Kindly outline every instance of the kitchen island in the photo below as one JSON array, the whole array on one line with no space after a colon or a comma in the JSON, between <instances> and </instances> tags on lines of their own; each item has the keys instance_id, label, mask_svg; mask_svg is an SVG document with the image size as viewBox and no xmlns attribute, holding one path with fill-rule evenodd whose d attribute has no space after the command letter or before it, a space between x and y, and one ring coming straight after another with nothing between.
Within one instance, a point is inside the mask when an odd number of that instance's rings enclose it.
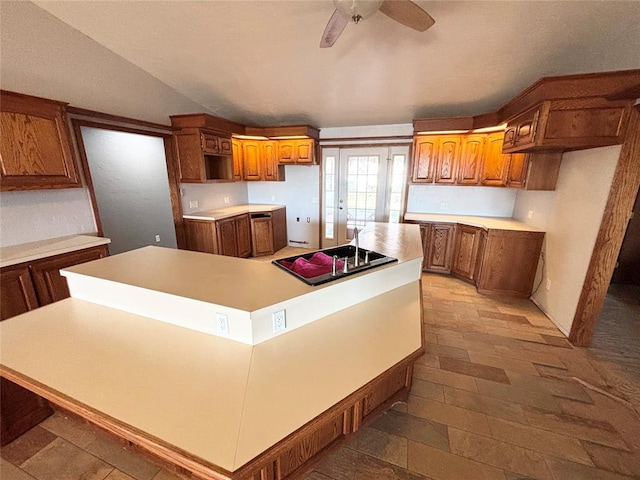
<instances>
[{"instance_id":1,"label":"kitchen island","mask_svg":"<svg viewBox=\"0 0 640 480\"><path fill-rule=\"evenodd\" d=\"M73 297L1 323L2 375L186 471L208 479L285 479L303 472L309 464L409 392L413 362L423 353L420 275L421 250L418 226L373 224L360 236L361 246L398 258L398 262L318 287L310 287L272 265L240 259L150 247L143 249L137 264L135 251L69 269L68 280L99 282L101 291L110 286L122 292L131 286L137 294L147 291L166 296L252 313L284 306L287 310L287 330L259 341L242 341L180 325L107 304L76 297L70 281ZM298 323L297 303L306 304L309 311L324 303L331 304L319 315ZM124 256L129 268L122 271L116 262ZM154 252L154 264L148 262L148 248L164 253ZM233 332L236 321L229 316L229 330ZM163 264L171 268L162 277ZM179 316L190 318L189 309Z\"/></svg>"}]
</instances>

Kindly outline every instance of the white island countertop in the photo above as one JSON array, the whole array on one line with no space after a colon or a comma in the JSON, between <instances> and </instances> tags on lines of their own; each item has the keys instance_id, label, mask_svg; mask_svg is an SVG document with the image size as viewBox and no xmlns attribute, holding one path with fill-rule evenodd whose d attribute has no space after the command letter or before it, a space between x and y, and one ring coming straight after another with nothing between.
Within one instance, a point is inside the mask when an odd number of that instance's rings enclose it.
<instances>
[{"instance_id":1,"label":"white island countertop","mask_svg":"<svg viewBox=\"0 0 640 480\"><path fill-rule=\"evenodd\" d=\"M377 271L402 272L407 278L400 287L388 286L388 291L354 303L305 325L253 346L81 299L70 298L0 322L1 367L3 375L24 380L24 385L39 385L53 397L70 399L96 416L109 418L200 461L232 473L393 366L422 350L420 268L420 236L416 225L375 225L364 230L360 245L377 245L385 253L396 256L401 263ZM167 252L154 246L72 268L153 288L220 301L224 305L256 306L308 291L329 292L339 304L349 283L368 287L360 281L375 278L375 273L356 275L338 282L341 288L310 287L273 266L256 261L181 251L174 256L153 255L153 250ZM189 313L181 310L175 314L188 318Z\"/></svg>"},{"instance_id":2,"label":"white island countertop","mask_svg":"<svg viewBox=\"0 0 640 480\"><path fill-rule=\"evenodd\" d=\"M206 210L182 215L184 219L205 220L214 221L237 215L246 213L269 212L283 208L285 208L285 205L273 204L245 204L243 205L231 206L226 208Z\"/></svg>"},{"instance_id":3,"label":"white island countertop","mask_svg":"<svg viewBox=\"0 0 640 480\"><path fill-rule=\"evenodd\" d=\"M460 215L453 215L426 213L417 213L407 212L404 216L404 221L445 223L458 223L487 229L504 230L521 231L540 232L541 230L525 223L516 220L510 217L493 217Z\"/></svg>"},{"instance_id":4,"label":"white island countertop","mask_svg":"<svg viewBox=\"0 0 640 480\"><path fill-rule=\"evenodd\" d=\"M0 248L0 267L5 267L22 263L34 261L40 259L93 247L109 244L111 239L87 235L72 235L62 237L4 247Z\"/></svg>"}]
</instances>

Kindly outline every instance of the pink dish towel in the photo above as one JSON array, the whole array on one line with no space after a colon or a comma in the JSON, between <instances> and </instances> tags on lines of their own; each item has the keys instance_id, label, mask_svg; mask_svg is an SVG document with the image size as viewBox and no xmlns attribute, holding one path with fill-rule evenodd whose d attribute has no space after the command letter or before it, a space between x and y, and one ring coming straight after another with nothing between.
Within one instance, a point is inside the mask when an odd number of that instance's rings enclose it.
<instances>
[{"instance_id":1,"label":"pink dish towel","mask_svg":"<svg viewBox=\"0 0 640 480\"><path fill-rule=\"evenodd\" d=\"M300 257L293 262L281 261L281 264L292 271L305 278L311 278L331 273L332 271L333 258L332 257L321 252L316 252L308 259ZM342 269L344 264L343 260L338 260L336 267L338 269Z\"/></svg>"}]
</instances>

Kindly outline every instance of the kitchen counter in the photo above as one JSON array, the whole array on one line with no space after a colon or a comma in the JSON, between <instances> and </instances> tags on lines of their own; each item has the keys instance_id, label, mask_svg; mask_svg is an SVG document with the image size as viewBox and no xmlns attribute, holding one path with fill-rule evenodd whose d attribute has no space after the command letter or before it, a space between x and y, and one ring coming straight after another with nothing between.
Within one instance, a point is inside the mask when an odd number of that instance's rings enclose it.
<instances>
[{"instance_id":1,"label":"kitchen counter","mask_svg":"<svg viewBox=\"0 0 640 480\"><path fill-rule=\"evenodd\" d=\"M109 244L111 240L107 238L85 235L73 235L61 237L0 248L0 267L5 267L36 260L56 255L68 253L88 248Z\"/></svg>"},{"instance_id":2,"label":"kitchen counter","mask_svg":"<svg viewBox=\"0 0 640 480\"><path fill-rule=\"evenodd\" d=\"M219 209L215 209L196 212L182 215L184 219L205 220L209 220L214 221L241 214L247 213L266 212L270 212L281 208L285 208L285 205L269 204L247 204L243 205L233 206Z\"/></svg>"},{"instance_id":3,"label":"kitchen counter","mask_svg":"<svg viewBox=\"0 0 640 480\"><path fill-rule=\"evenodd\" d=\"M176 296L182 293L244 307L282 299L304 298L305 291L330 292L341 308L285 334L251 345L182 327L116 308L77 298L66 299L0 323L1 374L166 459L209 479L254 477L253 468L276 469L276 455L297 459L296 446L288 453L282 442L293 441L301 427L323 429L339 424L338 439L358 429L363 418L377 406L366 402L389 397L410 385L412 361L422 353L421 294L418 257L417 278L412 274L399 286L389 285L385 292L343 306L341 290L307 286L276 267L261 262L182 251L162 262L148 252L170 250L152 247L131 252L70 269L109 277L111 282L130 280L149 288L161 288ZM374 225L364 230L361 241L392 249L402 263L382 270L398 273L415 264L414 254L421 255L418 227L413 225ZM375 278L375 272L343 279L342 290L351 282L366 290L368 286L357 279ZM396 372L391 387L378 383L388 372ZM313 445L326 434L309 437ZM225 283L243 287L239 293ZM118 272L122 258L128 267ZM179 311L174 314L188 318L188 312Z\"/></svg>"},{"instance_id":4,"label":"kitchen counter","mask_svg":"<svg viewBox=\"0 0 640 480\"><path fill-rule=\"evenodd\" d=\"M540 232L541 230L509 217L492 217L476 216L452 215L425 213L413 213L407 212L404 216L404 221L445 223L459 223L482 228L487 229Z\"/></svg>"},{"instance_id":5,"label":"kitchen counter","mask_svg":"<svg viewBox=\"0 0 640 480\"><path fill-rule=\"evenodd\" d=\"M220 334L211 319L218 313L228 316L230 328L229 337L252 345L273 337L271 314L285 308L287 317L287 328L297 328L356 303L420 278L420 265L422 253L418 227L402 224L371 223L360 234L360 246L399 259L395 262L320 286L310 286L272 264L230 257L156 247L147 247L107 258L100 261L76 266L63 270L73 297L82 299L183 326L214 335ZM187 311L191 315L178 315Z\"/></svg>"}]
</instances>

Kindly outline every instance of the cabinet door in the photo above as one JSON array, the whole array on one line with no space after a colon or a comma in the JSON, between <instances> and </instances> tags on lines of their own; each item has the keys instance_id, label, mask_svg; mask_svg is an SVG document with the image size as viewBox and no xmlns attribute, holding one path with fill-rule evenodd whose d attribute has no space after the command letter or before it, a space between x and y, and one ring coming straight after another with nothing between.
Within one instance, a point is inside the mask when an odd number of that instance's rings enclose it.
<instances>
[{"instance_id":1,"label":"cabinet door","mask_svg":"<svg viewBox=\"0 0 640 480\"><path fill-rule=\"evenodd\" d=\"M176 156L178 160L180 171L180 181L188 183L202 183L206 182L204 159L201 146L198 135L193 129L192 131L174 133L173 137L175 145Z\"/></svg>"},{"instance_id":2,"label":"cabinet door","mask_svg":"<svg viewBox=\"0 0 640 480\"><path fill-rule=\"evenodd\" d=\"M307 140L297 140L295 143L295 160L297 164L313 164L315 160L314 151L314 140L309 139Z\"/></svg>"},{"instance_id":3,"label":"cabinet door","mask_svg":"<svg viewBox=\"0 0 640 480\"><path fill-rule=\"evenodd\" d=\"M216 227L218 246L218 254L237 257L238 253L236 233L236 221L234 216L230 218L216 221Z\"/></svg>"},{"instance_id":4,"label":"cabinet door","mask_svg":"<svg viewBox=\"0 0 640 480\"><path fill-rule=\"evenodd\" d=\"M243 150L243 159L244 179L248 181L258 181L262 180L261 154L260 143L259 141L250 141L246 140L242 142Z\"/></svg>"},{"instance_id":5,"label":"cabinet door","mask_svg":"<svg viewBox=\"0 0 640 480\"><path fill-rule=\"evenodd\" d=\"M461 138L460 136L446 136L439 139L437 163L435 175L435 183L451 184L455 183L456 179Z\"/></svg>"},{"instance_id":6,"label":"cabinet door","mask_svg":"<svg viewBox=\"0 0 640 480\"><path fill-rule=\"evenodd\" d=\"M475 281L479 251L481 240L482 229L481 228L458 224L456 232L455 245L453 256L452 272L458 276L471 281Z\"/></svg>"},{"instance_id":7,"label":"cabinet door","mask_svg":"<svg viewBox=\"0 0 640 480\"><path fill-rule=\"evenodd\" d=\"M429 231L426 248L425 267L424 269L431 272L450 273L455 229L456 224L431 224Z\"/></svg>"},{"instance_id":8,"label":"cabinet door","mask_svg":"<svg viewBox=\"0 0 640 480\"><path fill-rule=\"evenodd\" d=\"M29 270L28 265L19 265L17 266L3 268L0 272L0 321L12 317L40 307Z\"/></svg>"},{"instance_id":9,"label":"cabinet door","mask_svg":"<svg viewBox=\"0 0 640 480\"><path fill-rule=\"evenodd\" d=\"M58 188L81 187L75 160L72 153L69 132L66 120L66 104L10 92L2 91L0 95L0 135L2 139L0 143L0 190L20 190Z\"/></svg>"},{"instance_id":10,"label":"cabinet door","mask_svg":"<svg viewBox=\"0 0 640 480\"><path fill-rule=\"evenodd\" d=\"M529 154L517 153L519 154L511 154L507 184L508 187L517 188L521 188L525 186L526 177L528 164Z\"/></svg>"},{"instance_id":11,"label":"cabinet door","mask_svg":"<svg viewBox=\"0 0 640 480\"><path fill-rule=\"evenodd\" d=\"M233 169L233 177L235 181L243 181L243 171L242 148L242 141L234 138L232 141L232 147Z\"/></svg>"},{"instance_id":12,"label":"cabinet door","mask_svg":"<svg viewBox=\"0 0 640 480\"><path fill-rule=\"evenodd\" d=\"M236 217L235 222L236 230L237 257L247 257L251 255L251 239L250 220L248 214L244 214Z\"/></svg>"},{"instance_id":13,"label":"cabinet door","mask_svg":"<svg viewBox=\"0 0 640 480\"><path fill-rule=\"evenodd\" d=\"M205 133L201 133L201 144L203 152L209 154L220 154L219 144L218 140L219 140L218 136L213 135Z\"/></svg>"},{"instance_id":14,"label":"cabinet door","mask_svg":"<svg viewBox=\"0 0 640 480\"><path fill-rule=\"evenodd\" d=\"M185 232L186 242L186 247L188 250L214 254L218 253L217 237L216 235L215 222L202 220L185 219L183 223Z\"/></svg>"},{"instance_id":15,"label":"cabinet door","mask_svg":"<svg viewBox=\"0 0 640 480\"><path fill-rule=\"evenodd\" d=\"M254 256L271 255L274 253L274 244L273 225L272 218L270 217L256 218L251 218L252 250Z\"/></svg>"},{"instance_id":16,"label":"cabinet door","mask_svg":"<svg viewBox=\"0 0 640 480\"><path fill-rule=\"evenodd\" d=\"M540 117L541 107L537 107L532 109L518 117L513 145L515 147L522 147L530 145L535 145L536 137L536 133L538 129L538 124Z\"/></svg>"},{"instance_id":17,"label":"cabinet door","mask_svg":"<svg viewBox=\"0 0 640 480\"><path fill-rule=\"evenodd\" d=\"M296 142L292 140L285 141L281 140L278 143L278 162L281 164L294 164L296 160L295 157L296 146Z\"/></svg>"},{"instance_id":18,"label":"cabinet door","mask_svg":"<svg viewBox=\"0 0 640 480\"><path fill-rule=\"evenodd\" d=\"M437 160L438 144L438 137L433 136L427 137L418 137L414 140L413 151L412 183L432 183L434 178L435 164Z\"/></svg>"},{"instance_id":19,"label":"cabinet door","mask_svg":"<svg viewBox=\"0 0 640 480\"><path fill-rule=\"evenodd\" d=\"M421 240L423 255L422 270L427 272L427 260L428 250L429 236L431 225L427 223L423 223L419 225L420 230Z\"/></svg>"},{"instance_id":20,"label":"cabinet door","mask_svg":"<svg viewBox=\"0 0 640 480\"><path fill-rule=\"evenodd\" d=\"M218 137L218 142L219 154L222 155L231 155L232 153L232 139L228 137Z\"/></svg>"},{"instance_id":21,"label":"cabinet door","mask_svg":"<svg viewBox=\"0 0 640 480\"><path fill-rule=\"evenodd\" d=\"M65 254L64 254L33 262L30 267L39 300L41 305L52 303L70 297L68 286L65 278L60 274L60 270L69 267L90 261L99 259L107 256L107 246L100 246Z\"/></svg>"},{"instance_id":22,"label":"cabinet door","mask_svg":"<svg viewBox=\"0 0 640 480\"><path fill-rule=\"evenodd\" d=\"M510 159L510 155L506 155L502 153L503 137L502 133L488 135L487 138L485 152L482 169L481 184L487 186L505 186L506 184Z\"/></svg>"},{"instance_id":23,"label":"cabinet door","mask_svg":"<svg viewBox=\"0 0 640 480\"><path fill-rule=\"evenodd\" d=\"M263 141L261 146L262 148L263 172L263 179L267 181L274 181L278 180L278 172L277 145L277 141Z\"/></svg>"},{"instance_id":24,"label":"cabinet door","mask_svg":"<svg viewBox=\"0 0 640 480\"><path fill-rule=\"evenodd\" d=\"M462 146L462 151L458 167L457 179L456 183L464 185L479 185L481 176L482 162L484 153L485 135L469 135L464 138Z\"/></svg>"}]
</instances>

